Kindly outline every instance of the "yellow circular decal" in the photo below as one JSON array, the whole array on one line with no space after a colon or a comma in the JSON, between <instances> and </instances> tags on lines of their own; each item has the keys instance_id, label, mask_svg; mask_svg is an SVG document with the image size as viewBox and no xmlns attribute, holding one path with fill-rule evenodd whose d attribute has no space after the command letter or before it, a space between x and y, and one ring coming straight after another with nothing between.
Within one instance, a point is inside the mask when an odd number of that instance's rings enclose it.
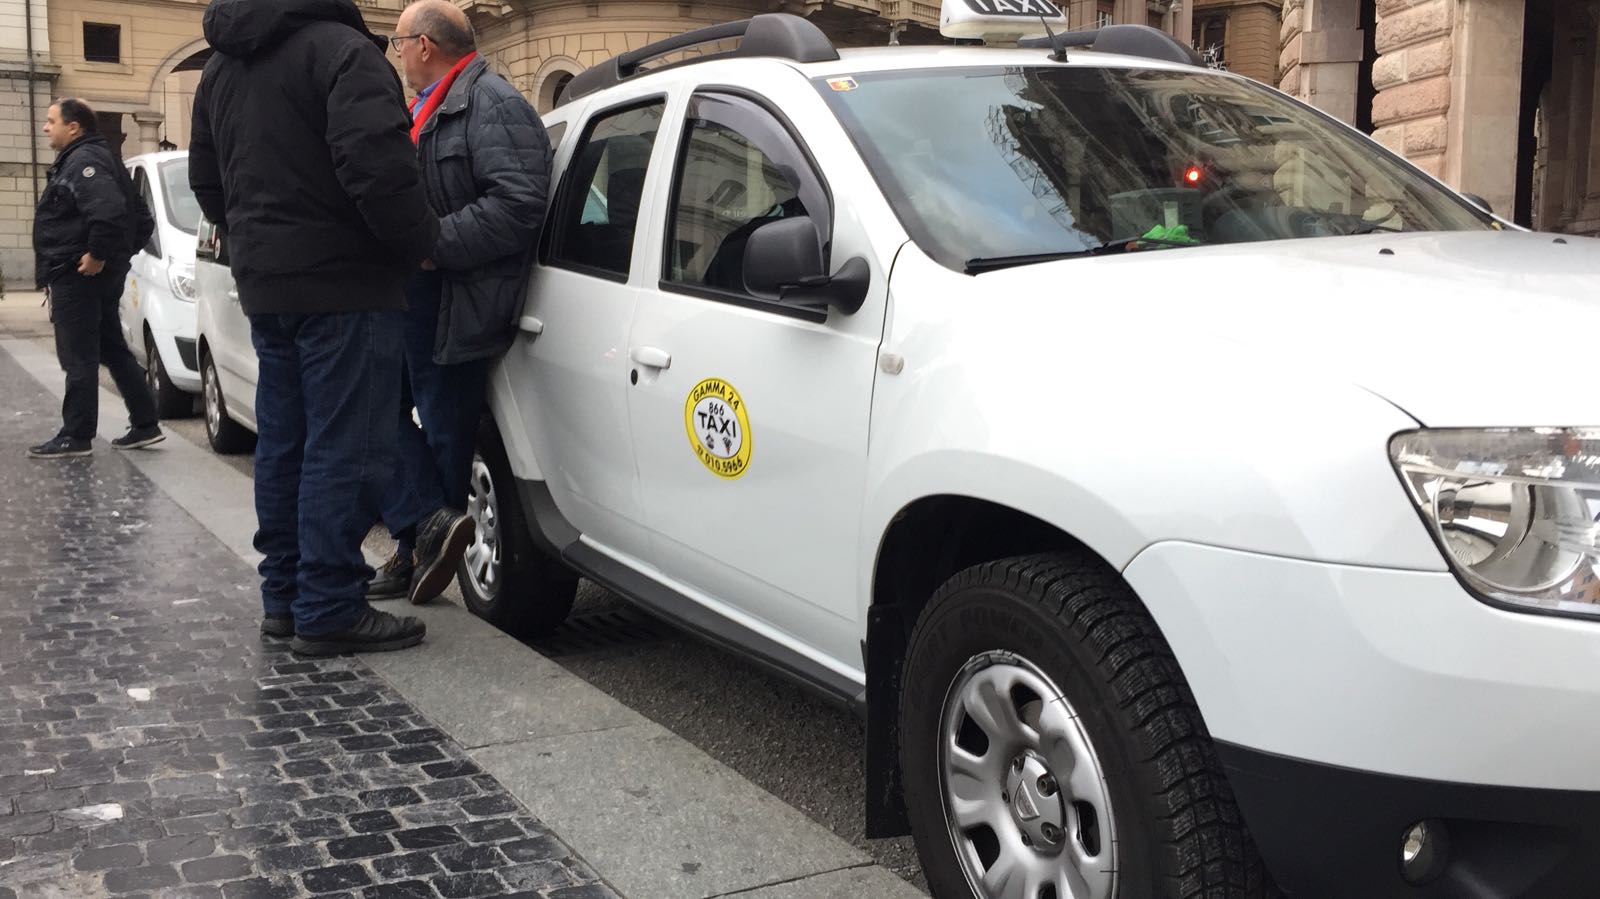
<instances>
[{"instance_id":1,"label":"yellow circular decal","mask_svg":"<svg viewBox=\"0 0 1600 899\"><path fill-rule=\"evenodd\" d=\"M743 399L733 387L720 379L711 378L700 382L690 393L685 405L686 431L696 456L709 471L725 479L737 479L745 473L750 463L752 443L749 421Z\"/></svg>"}]
</instances>

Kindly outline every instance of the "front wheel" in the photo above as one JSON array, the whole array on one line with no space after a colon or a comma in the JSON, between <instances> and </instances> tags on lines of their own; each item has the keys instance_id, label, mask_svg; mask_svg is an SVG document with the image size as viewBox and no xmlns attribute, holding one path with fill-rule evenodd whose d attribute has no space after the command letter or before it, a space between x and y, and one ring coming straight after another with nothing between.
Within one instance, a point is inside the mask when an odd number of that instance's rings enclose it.
<instances>
[{"instance_id":1,"label":"front wheel","mask_svg":"<svg viewBox=\"0 0 1600 899\"><path fill-rule=\"evenodd\" d=\"M565 621L576 599L577 576L561 562L548 556L532 543L529 528L532 524L522 507L500 437L492 423L486 420L480 427L477 451L474 456L468 499L468 512L476 524L474 540L464 555L458 571L458 583L469 610L503 630L521 638L547 634Z\"/></svg>"},{"instance_id":2,"label":"front wheel","mask_svg":"<svg viewBox=\"0 0 1600 899\"><path fill-rule=\"evenodd\" d=\"M254 447L255 435L246 428L234 421L227 415L225 402L211 353L205 352L201 358L202 392L208 441L214 451L220 454L237 454L249 451Z\"/></svg>"},{"instance_id":3,"label":"front wheel","mask_svg":"<svg viewBox=\"0 0 1600 899\"><path fill-rule=\"evenodd\" d=\"M1183 675L1150 616L1121 580L1101 564L1067 555L1040 555L985 564L959 573L939 590L918 621L909 650L901 706L901 759L916 843L934 896L940 899L1188 899L1199 896L1256 899L1272 893Z\"/></svg>"},{"instance_id":4,"label":"front wheel","mask_svg":"<svg viewBox=\"0 0 1600 899\"><path fill-rule=\"evenodd\" d=\"M146 384L156 401L159 418L164 420L186 417L193 413L194 403L193 396L177 387L170 379L159 352L153 334L147 332L144 339Z\"/></svg>"}]
</instances>

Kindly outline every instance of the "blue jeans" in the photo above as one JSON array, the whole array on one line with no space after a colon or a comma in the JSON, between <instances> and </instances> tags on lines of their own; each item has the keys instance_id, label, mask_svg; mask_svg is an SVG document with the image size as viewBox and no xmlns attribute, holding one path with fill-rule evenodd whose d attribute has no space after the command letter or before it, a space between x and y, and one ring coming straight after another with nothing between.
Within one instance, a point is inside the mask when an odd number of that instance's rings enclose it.
<instances>
[{"instance_id":1,"label":"blue jeans","mask_svg":"<svg viewBox=\"0 0 1600 899\"><path fill-rule=\"evenodd\" d=\"M400 476L391 481L384 497L383 520L390 533L399 539L402 553L414 548L414 528L439 508L465 509L477 429L483 411L492 358L442 366L433 361L442 279L435 273L424 272L412 279L407 288L403 371L398 416L398 445ZM421 422L420 430L412 417L413 405Z\"/></svg>"},{"instance_id":2,"label":"blue jeans","mask_svg":"<svg viewBox=\"0 0 1600 899\"><path fill-rule=\"evenodd\" d=\"M366 583L375 574L362 555L362 541L378 514L384 487L393 473L402 319L399 311L328 314L252 314L250 318L252 339L259 361L256 408L259 437L256 452L255 487L258 527L254 545L265 556L259 567L265 615L294 617L297 634L309 636L328 634L352 626L366 611Z\"/></svg>"}]
</instances>

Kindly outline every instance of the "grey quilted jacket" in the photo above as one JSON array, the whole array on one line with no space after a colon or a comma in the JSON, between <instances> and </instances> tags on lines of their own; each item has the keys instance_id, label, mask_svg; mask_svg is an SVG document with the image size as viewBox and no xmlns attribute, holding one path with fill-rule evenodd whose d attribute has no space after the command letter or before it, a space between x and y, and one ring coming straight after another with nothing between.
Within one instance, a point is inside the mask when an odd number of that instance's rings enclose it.
<instances>
[{"instance_id":1,"label":"grey quilted jacket","mask_svg":"<svg viewBox=\"0 0 1600 899\"><path fill-rule=\"evenodd\" d=\"M547 130L525 98L480 57L468 64L418 136L418 150L424 186L431 205L440 217L440 234L433 257L444 278L433 356L438 364L453 364L499 355L511 346L549 197L552 153Z\"/></svg>"}]
</instances>

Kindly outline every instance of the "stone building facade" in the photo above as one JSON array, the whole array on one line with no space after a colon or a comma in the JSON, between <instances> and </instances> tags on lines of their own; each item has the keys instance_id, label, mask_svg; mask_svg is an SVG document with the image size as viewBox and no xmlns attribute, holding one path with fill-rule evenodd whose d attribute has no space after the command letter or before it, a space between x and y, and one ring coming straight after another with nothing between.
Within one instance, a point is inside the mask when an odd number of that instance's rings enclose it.
<instances>
[{"instance_id":1,"label":"stone building facade","mask_svg":"<svg viewBox=\"0 0 1600 899\"><path fill-rule=\"evenodd\" d=\"M29 238L36 188L54 156L37 132L52 97L80 96L101 112L101 128L126 155L186 145L194 88L209 51L200 30L207 0L0 0L0 261L0 269L13 285L31 283L33 265ZM937 42L938 0L640 0L456 0L478 29L482 55L544 113L553 108L571 77L605 58L690 29L779 10L811 18L841 46ZM1192 30L1191 0L1064 0L1073 29L1113 22L1149 24L1186 38ZM390 34L407 0L356 0L374 33Z\"/></svg>"},{"instance_id":2,"label":"stone building facade","mask_svg":"<svg viewBox=\"0 0 1600 899\"><path fill-rule=\"evenodd\" d=\"M1277 84L1279 56L1279 38L1282 9L1281 0L1194 0L1191 45L1203 53L1208 52L1228 70L1270 84Z\"/></svg>"},{"instance_id":3,"label":"stone building facade","mask_svg":"<svg viewBox=\"0 0 1600 899\"><path fill-rule=\"evenodd\" d=\"M1373 134L1376 139L1455 188L1485 197L1497 212L1531 228L1582 234L1600 234L1600 118L1595 115L1597 84L1596 47L1600 40L1600 3L1595 0L1286 0L1281 33L1281 88Z\"/></svg>"}]
</instances>

